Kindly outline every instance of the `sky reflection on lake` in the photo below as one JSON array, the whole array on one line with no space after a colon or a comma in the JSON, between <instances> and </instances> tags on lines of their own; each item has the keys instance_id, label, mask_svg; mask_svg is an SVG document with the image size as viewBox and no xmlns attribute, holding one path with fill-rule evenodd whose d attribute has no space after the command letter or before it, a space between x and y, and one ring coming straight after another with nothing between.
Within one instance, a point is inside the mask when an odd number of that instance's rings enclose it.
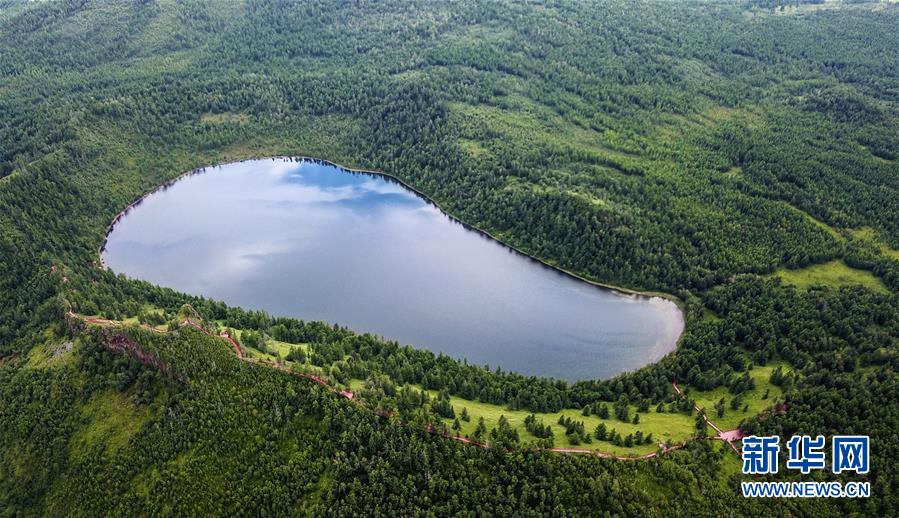
<instances>
[{"instance_id":1,"label":"sky reflection on lake","mask_svg":"<svg viewBox=\"0 0 899 518\"><path fill-rule=\"evenodd\" d=\"M112 270L164 286L275 314L334 322L470 361L528 374L552 376L569 380L603 378L653 362L671 350L683 328L682 314L674 304L663 299L623 295L578 281L529 259L457 223L399 184L374 175L350 173L333 166L307 161L272 159L229 164L192 175L150 196L117 223L108 240L103 259Z\"/></svg>"}]
</instances>

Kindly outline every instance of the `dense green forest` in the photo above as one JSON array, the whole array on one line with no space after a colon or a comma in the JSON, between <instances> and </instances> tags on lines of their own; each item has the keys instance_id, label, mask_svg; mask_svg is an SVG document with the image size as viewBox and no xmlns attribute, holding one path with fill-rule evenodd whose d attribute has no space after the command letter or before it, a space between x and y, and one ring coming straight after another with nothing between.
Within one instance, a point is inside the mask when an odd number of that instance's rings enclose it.
<instances>
[{"instance_id":1,"label":"dense green forest","mask_svg":"<svg viewBox=\"0 0 899 518\"><path fill-rule=\"evenodd\" d=\"M0 0L0 516L193 514L424 515L899 515L899 34L899 5L894 2L420 2L85 0L33 2ZM117 275L100 267L98 254L110 221L130 202L188 170L226 161L277 155L305 155L389 173L425 193L454 215L543 260L598 282L670 294L681 300L688 324L677 351L655 364L610 380L568 383L488 369L321 322L304 322L189 296ZM673 393L672 380L740 402L754 366L790 365L770 378L786 411L767 410L742 421L744 430L768 434L870 434L873 470L865 477L818 472L812 479L870 480L869 499L744 499L735 455L720 442L695 440L676 451L640 462L558 454L523 446L519 431L502 424L481 433L494 447L474 447L427 433L426 426L462 417L450 397L533 413L526 434L550 441L540 414L569 410L610 413L624 423L658 411L695 413ZM264 348L266 340L301 345L286 359L309 366L339 385L362 380L363 404L346 401L308 380L237 359L224 341L176 323L186 316L240 331L246 346ZM169 326L168 334L129 325L117 331L77 324L65 314L76 313ZM574 420L561 423L579 442L609 437ZM810 480L784 470L775 479Z\"/></svg>"}]
</instances>

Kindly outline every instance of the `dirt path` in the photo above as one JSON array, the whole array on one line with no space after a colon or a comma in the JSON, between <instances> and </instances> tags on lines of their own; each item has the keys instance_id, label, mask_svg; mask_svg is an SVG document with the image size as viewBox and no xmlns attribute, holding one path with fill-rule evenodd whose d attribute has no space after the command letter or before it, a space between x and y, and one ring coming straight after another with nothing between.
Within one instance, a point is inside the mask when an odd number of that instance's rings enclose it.
<instances>
[{"instance_id":1,"label":"dirt path","mask_svg":"<svg viewBox=\"0 0 899 518\"><path fill-rule=\"evenodd\" d=\"M209 331L199 324L190 319L186 319L181 322L181 326L190 326L210 336L223 338L229 341L236 353L239 359L245 360L242 349L238 343L226 332L220 332L219 334L215 334Z\"/></svg>"},{"instance_id":2,"label":"dirt path","mask_svg":"<svg viewBox=\"0 0 899 518\"><path fill-rule=\"evenodd\" d=\"M328 389L332 392L354 402L358 402L353 392L345 389L341 389L332 385L326 380L316 375L292 370L278 362L265 359L241 358L249 363L264 365L270 368L276 369L293 376L310 380Z\"/></svg>"},{"instance_id":3,"label":"dirt path","mask_svg":"<svg viewBox=\"0 0 899 518\"><path fill-rule=\"evenodd\" d=\"M120 321L104 319L99 317L91 317L78 314L69 309L67 313L68 316L78 319L91 324L109 327L122 327L122 323ZM160 334L166 334L167 332L155 328L147 324L138 324L142 328Z\"/></svg>"},{"instance_id":4,"label":"dirt path","mask_svg":"<svg viewBox=\"0 0 899 518\"><path fill-rule=\"evenodd\" d=\"M186 319L181 322L182 327L189 326L209 336L223 339L229 342L240 360L248 363L260 365L275 369L289 375L310 380L320 385L333 393L365 408L352 391L336 387L323 378L313 374L295 371L276 361L259 358L253 358L246 356L237 341L226 332L214 333L191 319ZM544 450L550 452L564 454L581 454L624 461L649 459L685 447L686 441L680 444L670 445L660 443L658 451L636 456L620 456L596 450L573 448L553 448ZM466 444L484 448L490 448L489 442L479 442L466 437L436 430L433 426L429 425L426 430L427 432ZM122 327L121 322L102 318L80 315L69 309L68 316L90 324L105 327ZM169 333L145 324L138 324L142 328L157 333L164 334ZM732 432L723 432L706 418L709 423L722 435ZM673 385L678 394L682 395L681 391L675 381ZM737 451L733 444L727 441Z\"/></svg>"},{"instance_id":5,"label":"dirt path","mask_svg":"<svg viewBox=\"0 0 899 518\"><path fill-rule=\"evenodd\" d=\"M650 459L656 457L659 453L664 454L686 446L686 442L682 444L671 446L667 446L659 444L660 450L637 456L618 456L608 453L594 450L575 448L556 448L544 449L544 451L563 454L577 454L592 455L601 458L608 458L622 461ZM490 444L486 442L479 442L464 436L458 435L453 435L447 432L440 432L433 428L433 426L428 426L427 431L433 434L439 435L445 438L480 447L485 449L490 447Z\"/></svg>"},{"instance_id":6,"label":"dirt path","mask_svg":"<svg viewBox=\"0 0 899 518\"><path fill-rule=\"evenodd\" d=\"M741 455L740 449L736 446L735 441L743 438L744 434L739 428L725 431L720 428L714 423L697 403L694 403L694 409L702 415L707 424L713 428L716 432L714 439L723 440L739 455ZM675 379L672 383L673 388L680 397L686 397Z\"/></svg>"}]
</instances>

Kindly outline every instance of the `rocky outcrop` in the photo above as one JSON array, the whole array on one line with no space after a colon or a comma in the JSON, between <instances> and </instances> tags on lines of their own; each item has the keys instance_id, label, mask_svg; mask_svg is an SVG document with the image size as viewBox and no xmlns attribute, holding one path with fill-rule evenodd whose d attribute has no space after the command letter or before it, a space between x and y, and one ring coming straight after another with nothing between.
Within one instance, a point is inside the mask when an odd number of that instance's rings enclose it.
<instances>
[{"instance_id":1,"label":"rocky outcrop","mask_svg":"<svg viewBox=\"0 0 899 518\"><path fill-rule=\"evenodd\" d=\"M153 367L164 373L169 378L183 381L182 376L172 370L168 364L163 360L157 352L150 352L145 350L131 338L119 329L109 328L100 328L97 329L101 342L108 351L117 354L125 354L135 360L144 365Z\"/></svg>"}]
</instances>

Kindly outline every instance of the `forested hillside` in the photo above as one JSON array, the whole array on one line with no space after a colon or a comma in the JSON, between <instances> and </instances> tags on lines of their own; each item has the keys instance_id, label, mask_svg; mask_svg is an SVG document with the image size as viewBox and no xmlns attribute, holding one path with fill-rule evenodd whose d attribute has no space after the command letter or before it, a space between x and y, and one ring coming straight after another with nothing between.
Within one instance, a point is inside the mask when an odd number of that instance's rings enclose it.
<instances>
[{"instance_id":1,"label":"forested hillside","mask_svg":"<svg viewBox=\"0 0 899 518\"><path fill-rule=\"evenodd\" d=\"M899 513L899 377L899 5L893 2L360 2L0 0L0 515L284 514L335 515L405 514L708 515L894 515ZM277 155L305 155L392 174L435 200L452 215L552 264L604 284L671 294L683 305L688 326L675 353L632 374L571 384L478 367L325 323L302 322L173 292L102 269L98 253L111 220L130 202L188 170L226 161ZM706 434L701 418L671 388L675 380L699 394L722 394L719 416L741 420L744 430L786 435L870 434L872 458L870 499L743 499L737 457L723 443L698 439L653 459L624 461L542 451L523 439L547 440L540 415L572 409L585 415L611 408L625 430L654 414L679 413ZM461 400L536 415L524 433L501 424L481 432L492 448L479 448L426 432L452 423ZM242 346L342 386L363 387L359 399L348 401L312 382L235 356L225 341L181 325L188 318L239 337ZM576 424L561 424L570 441L598 440L611 449L631 448ZM773 392L756 401L749 374L765 366ZM762 411L737 414L744 399ZM122 322L103 327L77 316ZM777 479L808 480L786 470Z\"/></svg>"}]
</instances>

